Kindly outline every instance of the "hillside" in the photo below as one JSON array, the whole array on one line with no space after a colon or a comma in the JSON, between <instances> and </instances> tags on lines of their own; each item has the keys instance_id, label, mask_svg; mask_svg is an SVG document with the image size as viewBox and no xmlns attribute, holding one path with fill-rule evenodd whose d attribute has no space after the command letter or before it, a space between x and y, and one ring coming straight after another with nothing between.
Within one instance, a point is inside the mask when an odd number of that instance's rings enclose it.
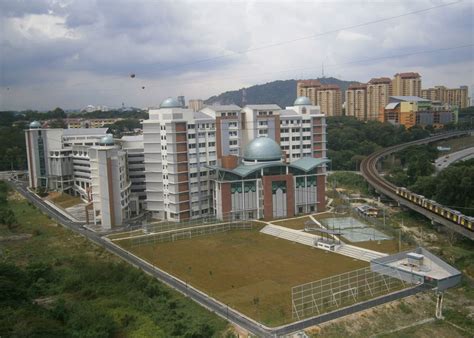
<instances>
[{"instance_id":1,"label":"hillside","mask_svg":"<svg viewBox=\"0 0 474 338\"><path fill-rule=\"evenodd\" d=\"M282 107L291 106L296 98L296 92L297 80L292 79L290 80L279 80L246 88L246 103L249 104L274 103ZM242 96L243 88L238 90L224 92L216 96L213 96L205 100L205 104L211 105L214 104L236 104L242 107ZM341 88L343 99L346 88L352 83L357 83L354 81L345 81L330 77L328 78L317 78L323 84L333 84L337 85Z\"/></svg>"}]
</instances>

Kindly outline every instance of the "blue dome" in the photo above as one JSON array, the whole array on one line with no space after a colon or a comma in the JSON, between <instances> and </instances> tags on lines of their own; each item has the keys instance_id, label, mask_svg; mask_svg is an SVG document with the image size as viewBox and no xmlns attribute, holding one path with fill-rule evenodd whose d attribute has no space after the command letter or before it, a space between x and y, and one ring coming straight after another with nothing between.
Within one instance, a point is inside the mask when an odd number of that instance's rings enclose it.
<instances>
[{"instance_id":1,"label":"blue dome","mask_svg":"<svg viewBox=\"0 0 474 338\"><path fill-rule=\"evenodd\" d=\"M108 146L109 145L114 145L114 140L112 135L111 134L107 134L107 135L101 138L99 142L100 145Z\"/></svg>"},{"instance_id":2,"label":"blue dome","mask_svg":"<svg viewBox=\"0 0 474 338\"><path fill-rule=\"evenodd\" d=\"M312 105L312 104L311 100L307 97L303 96L299 96L294 102L294 106L303 105Z\"/></svg>"},{"instance_id":3,"label":"blue dome","mask_svg":"<svg viewBox=\"0 0 474 338\"><path fill-rule=\"evenodd\" d=\"M36 129L41 128L41 126L40 122L36 121L34 121L30 123L29 126L30 129Z\"/></svg>"},{"instance_id":4,"label":"blue dome","mask_svg":"<svg viewBox=\"0 0 474 338\"><path fill-rule=\"evenodd\" d=\"M180 108L182 107L180 102L176 99L171 97L168 97L168 98L162 101L160 105L160 108Z\"/></svg>"},{"instance_id":5,"label":"blue dome","mask_svg":"<svg viewBox=\"0 0 474 338\"><path fill-rule=\"evenodd\" d=\"M247 146L244 152L244 161L277 161L281 160L282 156L282 151L280 147L277 142L270 138L266 137L258 137L250 142Z\"/></svg>"}]
</instances>

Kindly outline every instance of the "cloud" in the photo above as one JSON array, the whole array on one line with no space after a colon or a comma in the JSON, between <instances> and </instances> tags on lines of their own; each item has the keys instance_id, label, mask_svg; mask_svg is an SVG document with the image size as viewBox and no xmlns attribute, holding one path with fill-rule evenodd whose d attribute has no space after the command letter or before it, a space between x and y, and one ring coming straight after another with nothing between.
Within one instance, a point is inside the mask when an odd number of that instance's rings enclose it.
<instances>
[{"instance_id":1,"label":"cloud","mask_svg":"<svg viewBox=\"0 0 474 338\"><path fill-rule=\"evenodd\" d=\"M0 35L0 109L13 108L17 109L28 108L46 109L57 106L79 108L89 103L117 106L124 102L139 106L155 105L164 97L180 94L204 98L227 90L278 79L318 77L324 62L326 75L365 82L374 76L389 76L402 71L421 71L424 83L445 84L455 86L473 83L473 48L389 58L383 57L445 47L473 43L473 3L465 2L383 22L384 18L438 5L436 0L386 2L268 1L199 1L51 0L39 0L27 4L23 1L0 1L0 23L4 34ZM360 23L381 20L376 24L364 26ZM128 76L131 72L138 75L132 82ZM352 62L367 59L372 61Z\"/></svg>"},{"instance_id":2,"label":"cloud","mask_svg":"<svg viewBox=\"0 0 474 338\"><path fill-rule=\"evenodd\" d=\"M369 41L374 39L371 36L355 32L348 31L344 30L343 30L338 33L336 39L343 41L348 41L352 42L353 41L357 42L364 41Z\"/></svg>"}]
</instances>

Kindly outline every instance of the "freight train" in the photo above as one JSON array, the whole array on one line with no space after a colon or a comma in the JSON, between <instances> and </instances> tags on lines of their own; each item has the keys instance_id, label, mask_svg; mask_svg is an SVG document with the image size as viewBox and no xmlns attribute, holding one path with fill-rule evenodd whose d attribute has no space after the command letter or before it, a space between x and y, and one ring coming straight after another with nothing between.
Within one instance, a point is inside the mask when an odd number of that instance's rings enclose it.
<instances>
[{"instance_id":1,"label":"freight train","mask_svg":"<svg viewBox=\"0 0 474 338\"><path fill-rule=\"evenodd\" d=\"M445 207L434 201L412 192L407 189L403 187L396 187L396 194L420 206L437 214L438 215L447 219L454 223L458 224L463 227L472 232L474 232L474 217L469 216L465 215L458 211Z\"/></svg>"}]
</instances>

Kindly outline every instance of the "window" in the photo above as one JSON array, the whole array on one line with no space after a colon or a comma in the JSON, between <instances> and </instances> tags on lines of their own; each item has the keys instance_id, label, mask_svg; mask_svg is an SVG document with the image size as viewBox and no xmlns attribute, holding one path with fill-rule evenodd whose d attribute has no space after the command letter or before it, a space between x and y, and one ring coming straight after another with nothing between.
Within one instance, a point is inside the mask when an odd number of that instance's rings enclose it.
<instances>
[{"instance_id":1,"label":"window","mask_svg":"<svg viewBox=\"0 0 474 338\"><path fill-rule=\"evenodd\" d=\"M188 129L194 129L195 127L195 125L193 124L188 124Z\"/></svg>"},{"instance_id":2,"label":"window","mask_svg":"<svg viewBox=\"0 0 474 338\"><path fill-rule=\"evenodd\" d=\"M196 144L195 143L193 144L189 144L189 149L195 149L196 148Z\"/></svg>"},{"instance_id":3,"label":"window","mask_svg":"<svg viewBox=\"0 0 474 338\"><path fill-rule=\"evenodd\" d=\"M268 125L268 121L264 120L266 121L259 121L259 126L267 126Z\"/></svg>"},{"instance_id":4,"label":"window","mask_svg":"<svg viewBox=\"0 0 474 338\"><path fill-rule=\"evenodd\" d=\"M231 140L230 142L229 140L229 145L232 146L237 145L237 140Z\"/></svg>"}]
</instances>

